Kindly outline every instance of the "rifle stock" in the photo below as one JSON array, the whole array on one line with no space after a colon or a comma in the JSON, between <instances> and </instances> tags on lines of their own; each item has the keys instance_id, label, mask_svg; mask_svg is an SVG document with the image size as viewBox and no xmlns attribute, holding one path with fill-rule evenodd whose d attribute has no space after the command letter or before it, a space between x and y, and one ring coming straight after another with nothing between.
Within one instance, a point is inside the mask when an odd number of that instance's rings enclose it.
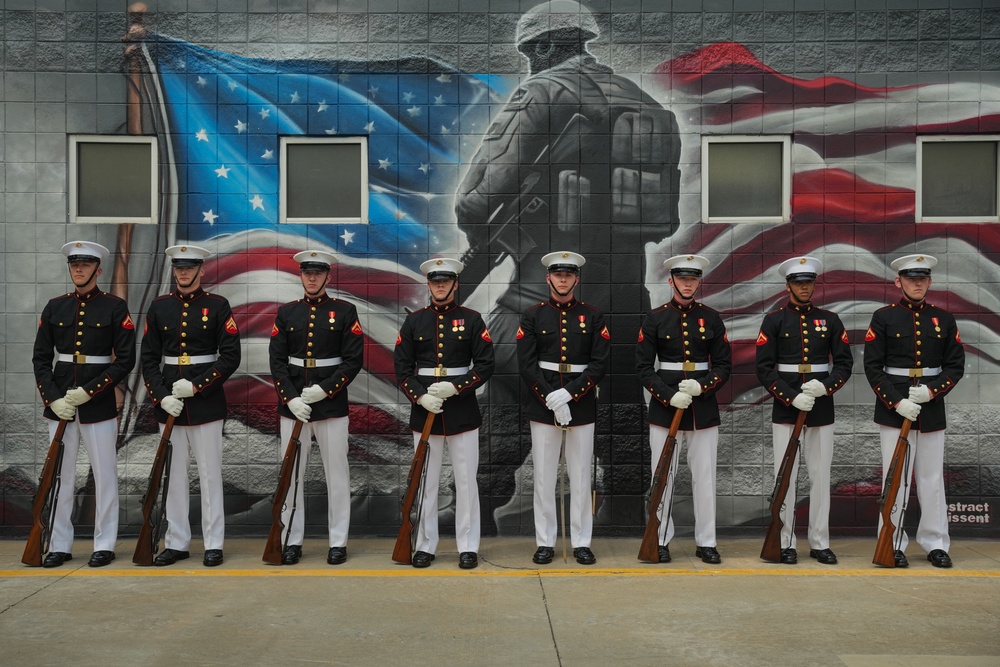
<instances>
[{"instance_id":1,"label":"rifle stock","mask_svg":"<svg viewBox=\"0 0 1000 667\"><path fill-rule=\"evenodd\" d=\"M780 562L781 552L781 531L784 525L782 510L789 489L791 474L798 457L801 432L807 416L807 412L800 411L795 423L778 470L772 494L769 499L770 507L771 521L768 527L760 555L761 559L770 562Z\"/></svg>"},{"instance_id":2,"label":"rifle stock","mask_svg":"<svg viewBox=\"0 0 1000 667\"><path fill-rule=\"evenodd\" d=\"M411 513L419 491L429 445L428 439L433 425L435 413L428 412L422 432L412 460L407 479L407 488L401 504L402 521L392 556L392 561L403 564L412 564L412 537L413 524Z\"/></svg>"},{"instance_id":3,"label":"rifle stock","mask_svg":"<svg viewBox=\"0 0 1000 667\"><path fill-rule=\"evenodd\" d=\"M68 420L60 420L47 453L32 506L32 524L21 562L27 565L38 567L42 565L42 556L45 549L45 536L51 533L51 525L48 525L44 517L45 507L56 503L63 452L63 439Z\"/></svg>"},{"instance_id":4,"label":"rifle stock","mask_svg":"<svg viewBox=\"0 0 1000 667\"><path fill-rule=\"evenodd\" d=\"M676 444L676 437L683 414L683 408L677 408L672 421L653 476L652 485L647 505L648 518L637 559L644 562L659 563L659 530L661 522L657 514L666 487L667 479L671 465Z\"/></svg>"},{"instance_id":5,"label":"rifle stock","mask_svg":"<svg viewBox=\"0 0 1000 667\"><path fill-rule=\"evenodd\" d=\"M908 435L913 421L904 419L883 485L883 490L880 500L880 515L882 519L882 526L879 533L872 563L887 567L895 567L895 551L893 547L893 536L897 527L891 521L892 513L902 481L905 468L905 460L908 447ZM900 517L900 525L903 519L902 513Z\"/></svg>"},{"instance_id":6,"label":"rifle stock","mask_svg":"<svg viewBox=\"0 0 1000 667\"><path fill-rule=\"evenodd\" d=\"M172 446L170 440L175 420L174 415L168 415L161 435L148 480L147 490L142 500L142 520L139 535L132 559L133 564L144 566L153 566L153 559L157 544L156 527L152 516L161 487L165 489L162 501L165 508L166 498L166 486L163 482L164 478L169 476L168 462L170 458L170 451Z\"/></svg>"},{"instance_id":7,"label":"rifle stock","mask_svg":"<svg viewBox=\"0 0 1000 667\"><path fill-rule=\"evenodd\" d=\"M267 540L262 558L263 562L272 565L282 565L282 536L285 526L281 518L283 506L292 483L292 476L294 472L296 459L300 456L301 443L300 436L303 425L302 421L296 420L281 463L278 483L274 496L272 507L272 525Z\"/></svg>"}]
</instances>

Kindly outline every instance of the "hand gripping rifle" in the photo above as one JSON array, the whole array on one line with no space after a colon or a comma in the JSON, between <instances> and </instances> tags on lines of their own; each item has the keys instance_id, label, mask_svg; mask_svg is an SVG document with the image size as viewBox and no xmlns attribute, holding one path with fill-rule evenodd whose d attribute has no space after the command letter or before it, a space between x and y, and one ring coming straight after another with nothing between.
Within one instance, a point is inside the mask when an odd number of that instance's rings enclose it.
<instances>
[{"instance_id":1,"label":"hand gripping rifle","mask_svg":"<svg viewBox=\"0 0 1000 667\"><path fill-rule=\"evenodd\" d=\"M883 485L883 491L880 498L880 513L882 520L882 526L879 533L873 560L873 564L889 567L896 567L893 539L897 526L892 523L891 517L896 505L896 501L906 467L906 459L909 447L908 436L912 424L911 420L904 419ZM901 527L906 504L904 497L903 510L900 514L899 522Z\"/></svg>"},{"instance_id":2,"label":"hand gripping rifle","mask_svg":"<svg viewBox=\"0 0 1000 667\"><path fill-rule=\"evenodd\" d=\"M401 502L402 521L392 556L392 561L403 564L412 564L412 533L414 525L413 516L413 511L420 489L429 446L428 441L436 414L428 411L424 426L413 457L407 479L407 488Z\"/></svg>"},{"instance_id":3,"label":"hand gripping rifle","mask_svg":"<svg viewBox=\"0 0 1000 667\"><path fill-rule=\"evenodd\" d=\"M302 421L296 420L281 463L277 488L274 495L272 507L272 524L265 547L262 559L264 563L275 565L282 565L282 534L285 527L281 517L288 493L292 483L292 477L296 470L301 448L300 436L303 425Z\"/></svg>"},{"instance_id":4,"label":"hand gripping rifle","mask_svg":"<svg viewBox=\"0 0 1000 667\"><path fill-rule=\"evenodd\" d=\"M773 491L769 498L771 519L765 537L760 556L765 561L777 563L781 561L781 532L784 525L782 509L784 505L789 488L792 471L798 458L798 450L800 446L800 437L808 412L800 411L795 423L778 470Z\"/></svg>"},{"instance_id":5,"label":"hand gripping rifle","mask_svg":"<svg viewBox=\"0 0 1000 667\"><path fill-rule=\"evenodd\" d=\"M147 491L142 500L142 522L137 543L132 559L133 564L152 567L154 554L158 551L159 534L166 514L166 504L169 487L170 464L172 456L172 446L170 440L175 421L174 415L168 415L155 455L148 481ZM153 513L158 495L162 495L160 516L156 522L153 521Z\"/></svg>"},{"instance_id":6,"label":"hand gripping rifle","mask_svg":"<svg viewBox=\"0 0 1000 667\"><path fill-rule=\"evenodd\" d=\"M61 469L64 449L63 438L68 421L60 420L46 456L32 506L32 525L22 557L21 562L27 565L38 567L42 565L42 555L47 549L56 507L56 503L61 483ZM50 510L45 512L46 507Z\"/></svg>"},{"instance_id":7,"label":"hand gripping rifle","mask_svg":"<svg viewBox=\"0 0 1000 667\"><path fill-rule=\"evenodd\" d=\"M648 519L638 555L638 560L651 563L659 563L659 530L661 522L657 514L661 505L676 445L676 437L684 410L677 407L672 421L653 476L651 491L647 503L647 509Z\"/></svg>"}]
</instances>

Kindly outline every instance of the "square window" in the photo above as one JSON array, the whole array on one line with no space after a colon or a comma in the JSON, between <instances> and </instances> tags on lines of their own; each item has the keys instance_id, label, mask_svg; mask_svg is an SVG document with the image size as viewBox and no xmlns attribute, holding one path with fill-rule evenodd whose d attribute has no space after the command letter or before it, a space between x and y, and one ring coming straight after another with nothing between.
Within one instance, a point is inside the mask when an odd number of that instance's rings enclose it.
<instances>
[{"instance_id":1,"label":"square window","mask_svg":"<svg viewBox=\"0 0 1000 667\"><path fill-rule=\"evenodd\" d=\"M150 136L70 136L69 169L70 222L93 223L135 223L156 224L158 217L158 169L157 138Z\"/></svg>"},{"instance_id":2,"label":"square window","mask_svg":"<svg viewBox=\"0 0 1000 667\"><path fill-rule=\"evenodd\" d=\"M282 137L281 142L281 207L280 222L285 223L368 223L368 159L367 140L363 137Z\"/></svg>"},{"instance_id":3,"label":"square window","mask_svg":"<svg viewBox=\"0 0 1000 667\"><path fill-rule=\"evenodd\" d=\"M951 221L974 222L1000 222L998 208L998 136L942 136L938 137L918 137L918 167L917 220L938 222Z\"/></svg>"},{"instance_id":4,"label":"square window","mask_svg":"<svg viewBox=\"0 0 1000 667\"><path fill-rule=\"evenodd\" d=\"M704 136L702 146L702 220L709 222L786 222L790 220L791 167L790 162L790 138L770 136L749 137L745 136Z\"/></svg>"}]
</instances>

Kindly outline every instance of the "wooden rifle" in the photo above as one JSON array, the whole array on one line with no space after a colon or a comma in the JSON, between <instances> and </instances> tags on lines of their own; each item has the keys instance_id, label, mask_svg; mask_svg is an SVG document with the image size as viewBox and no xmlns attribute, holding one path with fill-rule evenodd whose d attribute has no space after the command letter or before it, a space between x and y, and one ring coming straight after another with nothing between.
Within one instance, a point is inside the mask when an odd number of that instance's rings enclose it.
<instances>
[{"instance_id":1,"label":"wooden rifle","mask_svg":"<svg viewBox=\"0 0 1000 667\"><path fill-rule=\"evenodd\" d=\"M157 551L160 530L165 512L169 484L170 462L172 455L172 446L170 440L176 417L168 415L155 455L148 481L147 490L142 500L142 521L137 542L132 559L133 564L152 567L154 555ZM154 523L153 514L158 495L162 495L161 504L161 515L158 521Z\"/></svg>"},{"instance_id":2,"label":"wooden rifle","mask_svg":"<svg viewBox=\"0 0 1000 667\"><path fill-rule=\"evenodd\" d=\"M272 507L272 524L265 547L262 559L264 563L275 565L282 565L282 534L285 527L282 521L282 510L285 504L288 492L292 484L292 477L296 468L296 463L300 456L301 443L300 436L303 425L302 421L296 420L281 463L277 488L274 495Z\"/></svg>"},{"instance_id":3,"label":"wooden rifle","mask_svg":"<svg viewBox=\"0 0 1000 667\"><path fill-rule=\"evenodd\" d=\"M45 459L32 506L32 524L21 562L27 565L38 567L42 565L42 555L47 549L48 538L51 533L53 517L61 480L61 468L64 449L63 438L68 422L67 420L60 420L53 437ZM45 512L45 507L49 507L49 513Z\"/></svg>"},{"instance_id":4,"label":"wooden rifle","mask_svg":"<svg viewBox=\"0 0 1000 667\"><path fill-rule=\"evenodd\" d=\"M889 567L896 567L893 536L897 528L892 522L891 518L906 467L906 458L909 446L908 435L913 421L904 419L890 462L889 468L886 474L880 499L880 515L882 519L882 526L879 533L873 560L873 564ZM903 521L903 513L900 512L900 528ZM903 508L905 511L905 498Z\"/></svg>"},{"instance_id":5,"label":"wooden rifle","mask_svg":"<svg viewBox=\"0 0 1000 667\"><path fill-rule=\"evenodd\" d=\"M676 437L684 410L677 407L672 421L653 476L651 489L647 504L648 518L637 559L644 562L659 563L659 532L661 521L657 515L666 486L676 444Z\"/></svg>"},{"instance_id":6,"label":"wooden rifle","mask_svg":"<svg viewBox=\"0 0 1000 667\"><path fill-rule=\"evenodd\" d=\"M424 426L413 457L407 479L407 486L401 505L402 521L392 556L393 561L403 564L412 564L412 539L413 523L412 512L420 489L429 446L428 441L435 417L435 413L428 411Z\"/></svg>"},{"instance_id":7,"label":"wooden rifle","mask_svg":"<svg viewBox=\"0 0 1000 667\"><path fill-rule=\"evenodd\" d=\"M798 450L800 446L800 437L808 412L800 411L795 423L778 470L772 494L769 498L771 521L768 527L760 555L761 559L770 562L781 562L781 533L784 523L782 510L789 488L791 475L798 458Z\"/></svg>"}]
</instances>

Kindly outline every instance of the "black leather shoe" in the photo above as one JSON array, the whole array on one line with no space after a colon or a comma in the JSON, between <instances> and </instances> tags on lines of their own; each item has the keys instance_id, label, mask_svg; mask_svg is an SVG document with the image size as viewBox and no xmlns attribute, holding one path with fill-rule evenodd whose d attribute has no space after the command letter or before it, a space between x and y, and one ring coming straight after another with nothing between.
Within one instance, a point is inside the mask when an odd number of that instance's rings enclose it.
<instances>
[{"instance_id":1,"label":"black leather shoe","mask_svg":"<svg viewBox=\"0 0 1000 667\"><path fill-rule=\"evenodd\" d=\"M459 567L462 569L475 569L478 565L478 558L476 552L461 552L459 560Z\"/></svg>"},{"instance_id":2,"label":"black leather shoe","mask_svg":"<svg viewBox=\"0 0 1000 667\"><path fill-rule=\"evenodd\" d=\"M302 549L301 545L287 545L283 551L281 559L283 565L292 565L296 564L300 561L302 554Z\"/></svg>"},{"instance_id":3,"label":"black leather shoe","mask_svg":"<svg viewBox=\"0 0 1000 667\"><path fill-rule=\"evenodd\" d=\"M672 559L667 545L658 545L658 563L669 563Z\"/></svg>"},{"instance_id":4,"label":"black leather shoe","mask_svg":"<svg viewBox=\"0 0 1000 667\"><path fill-rule=\"evenodd\" d=\"M52 568L61 566L66 561L72 560L72 556L70 553L60 552L49 552L46 556L42 563L42 567L47 568Z\"/></svg>"},{"instance_id":5,"label":"black leather shoe","mask_svg":"<svg viewBox=\"0 0 1000 667\"><path fill-rule=\"evenodd\" d=\"M696 557L700 557L703 562L710 564L717 564L721 563L721 556L715 547L702 547L698 546L695 553Z\"/></svg>"},{"instance_id":6,"label":"black leather shoe","mask_svg":"<svg viewBox=\"0 0 1000 667\"><path fill-rule=\"evenodd\" d=\"M596 563L596 557L589 547L573 548L573 555L579 564L588 565Z\"/></svg>"},{"instance_id":7,"label":"black leather shoe","mask_svg":"<svg viewBox=\"0 0 1000 667\"><path fill-rule=\"evenodd\" d=\"M899 550L895 550L894 553L895 566L898 568L906 568L909 564L907 559L903 551Z\"/></svg>"},{"instance_id":8,"label":"black leather shoe","mask_svg":"<svg viewBox=\"0 0 1000 667\"><path fill-rule=\"evenodd\" d=\"M224 561L222 549L209 549L204 553L203 564L207 567L213 567L221 565Z\"/></svg>"},{"instance_id":9,"label":"black leather shoe","mask_svg":"<svg viewBox=\"0 0 1000 667\"><path fill-rule=\"evenodd\" d=\"M420 551L414 553L411 565L416 568L425 568L430 566L431 562L435 559L435 555Z\"/></svg>"},{"instance_id":10,"label":"black leather shoe","mask_svg":"<svg viewBox=\"0 0 1000 667\"><path fill-rule=\"evenodd\" d=\"M347 551L346 547L331 547L328 552L327 563L333 565L338 565L344 563L347 558Z\"/></svg>"},{"instance_id":11,"label":"black leather shoe","mask_svg":"<svg viewBox=\"0 0 1000 667\"><path fill-rule=\"evenodd\" d=\"M781 550L780 555L780 563L785 564L797 564L797 553L796 549L792 548L786 548Z\"/></svg>"},{"instance_id":12,"label":"black leather shoe","mask_svg":"<svg viewBox=\"0 0 1000 667\"><path fill-rule=\"evenodd\" d=\"M89 567L102 567L111 563L116 557L114 551L100 550L93 553L88 563Z\"/></svg>"},{"instance_id":13,"label":"black leather shoe","mask_svg":"<svg viewBox=\"0 0 1000 667\"><path fill-rule=\"evenodd\" d=\"M948 553L940 549L936 549L927 554L927 560L930 561L933 566L941 568L950 568L953 564Z\"/></svg>"},{"instance_id":14,"label":"black leather shoe","mask_svg":"<svg viewBox=\"0 0 1000 667\"><path fill-rule=\"evenodd\" d=\"M164 566L171 565L180 560L188 559L190 555L189 551L183 551L171 549L168 548L163 550L154 557L153 564L156 566Z\"/></svg>"},{"instance_id":15,"label":"black leather shoe","mask_svg":"<svg viewBox=\"0 0 1000 667\"><path fill-rule=\"evenodd\" d=\"M554 548L542 546L537 548L532 558L532 561L537 564L548 564L552 562L554 557Z\"/></svg>"},{"instance_id":16,"label":"black leather shoe","mask_svg":"<svg viewBox=\"0 0 1000 667\"><path fill-rule=\"evenodd\" d=\"M830 548L819 550L810 549L810 557L816 559L819 563L831 565L838 562L837 558Z\"/></svg>"}]
</instances>

